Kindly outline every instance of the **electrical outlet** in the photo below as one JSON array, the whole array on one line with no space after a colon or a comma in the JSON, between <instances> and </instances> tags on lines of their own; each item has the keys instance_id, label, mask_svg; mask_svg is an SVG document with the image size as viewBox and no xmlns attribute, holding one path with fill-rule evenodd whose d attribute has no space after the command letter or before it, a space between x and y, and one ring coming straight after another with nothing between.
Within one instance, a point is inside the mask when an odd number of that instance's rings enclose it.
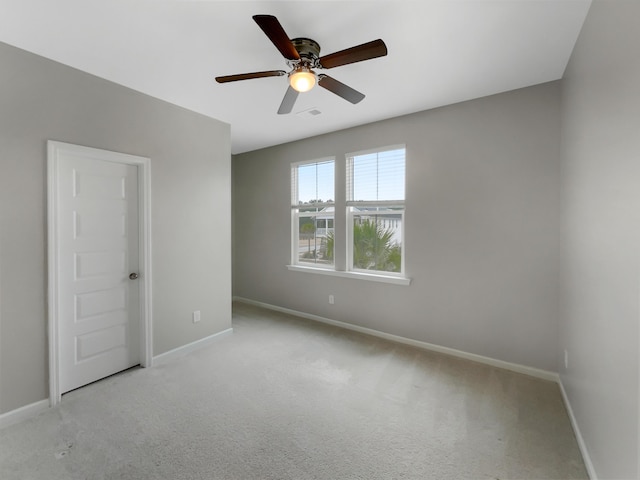
<instances>
[{"instance_id":1,"label":"electrical outlet","mask_svg":"<svg viewBox=\"0 0 640 480\"><path fill-rule=\"evenodd\" d=\"M569 359L568 351L565 348L564 353L564 363L565 369L568 369Z\"/></svg>"},{"instance_id":2,"label":"electrical outlet","mask_svg":"<svg viewBox=\"0 0 640 480\"><path fill-rule=\"evenodd\" d=\"M332 295L329 295L329 304L333 305L334 303L334 295L330 294Z\"/></svg>"},{"instance_id":3,"label":"electrical outlet","mask_svg":"<svg viewBox=\"0 0 640 480\"><path fill-rule=\"evenodd\" d=\"M200 321L201 317L201 313L198 309L198 311L194 311L192 314L192 319L193 323L196 323Z\"/></svg>"}]
</instances>

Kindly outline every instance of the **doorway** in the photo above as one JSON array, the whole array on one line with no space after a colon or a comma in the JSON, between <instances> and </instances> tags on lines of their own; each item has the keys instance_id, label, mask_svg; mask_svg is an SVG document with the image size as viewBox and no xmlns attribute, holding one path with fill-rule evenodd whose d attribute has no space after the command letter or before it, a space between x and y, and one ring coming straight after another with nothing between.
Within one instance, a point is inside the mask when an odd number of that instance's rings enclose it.
<instances>
[{"instance_id":1,"label":"doorway","mask_svg":"<svg viewBox=\"0 0 640 480\"><path fill-rule=\"evenodd\" d=\"M150 191L150 160L146 158L59 142L48 141L48 224L50 405L56 405L61 399L62 394L136 365L150 366L152 357L151 334Z\"/></svg>"}]
</instances>

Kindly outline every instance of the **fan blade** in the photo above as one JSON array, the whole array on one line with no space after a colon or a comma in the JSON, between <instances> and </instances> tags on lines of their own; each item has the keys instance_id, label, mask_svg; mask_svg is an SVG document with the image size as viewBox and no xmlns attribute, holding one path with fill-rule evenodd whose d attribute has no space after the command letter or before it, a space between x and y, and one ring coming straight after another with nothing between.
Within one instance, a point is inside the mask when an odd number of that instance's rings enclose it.
<instances>
[{"instance_id":1,"label":"fan blade","mask_svg":"<svg viewBox=\"0 0 640 480\"><path fill-rule=\"evenodd\" d=\"M365 98L365 95L327 75L321 74L319 77L318 85L326 89L348 101L354 104L358 103Z\"/></svg>"},{"instance_id":2,"label":"fan blade","mask_svg":"<svg viewBox=\"0 0 640 480\"><path fill-rule=\"evenodd\" d=\"M291 112L298 96L299 92L293 89L290 85L287 90L280 106L277 113L280 114L287 114Z\"/></svg>"},{"instance_id":3,"label":"fan blade","mask_svg":"<svg viewBox=\"0 0 640 480\"><path fill-rule=\"evenodd\" d=\"M319 60L323 68L328 69L352 63L354 63L387 55L387 48L384 42L380 39L357 46L353 47L337 52L321 57Z\"/></svg>"},{"instance_id":4,"label":"fan blade","mask_svg":"<svg viewBox=\"0 0 640 480\"><path fill-rule=\"evenodd\" d=\"M268 71L258 72L249 73L215 77L215 80L219 83L223 83L243 80L276 76L280 76L288 74L286 71L280 70L276 70L272 71Z\"/></svg>"},{"instance_id":5,"label":"fan blade","mask_svg":"<svg viewBox=\"0 0 640 480\"><path fill-rule=\"evenodd\" d=\"M281 25L275 16L269 15L254 15L253 19L285 58L289 60L299 60L300 58L299 54Z\"/></svg>"}]
</instances>

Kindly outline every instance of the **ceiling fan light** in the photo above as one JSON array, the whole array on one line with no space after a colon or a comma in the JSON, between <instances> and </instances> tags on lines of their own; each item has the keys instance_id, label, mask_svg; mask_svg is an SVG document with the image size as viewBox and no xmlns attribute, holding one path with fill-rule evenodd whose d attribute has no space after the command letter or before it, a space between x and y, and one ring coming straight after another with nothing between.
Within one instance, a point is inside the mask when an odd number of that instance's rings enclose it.
<instances>
[{"instance_id":1,"label":"ceiling fan light","mask_svg":"<svg viewBox=\"0 0 640 480\"><path fill-rule=\"evenodd\" d=\"M316 77L314 73L309 69L305 67L301 67L289 75L290 86L295 90L301 93L307 92L313 88L316 82Z\"/></svg>"}]
</instances>

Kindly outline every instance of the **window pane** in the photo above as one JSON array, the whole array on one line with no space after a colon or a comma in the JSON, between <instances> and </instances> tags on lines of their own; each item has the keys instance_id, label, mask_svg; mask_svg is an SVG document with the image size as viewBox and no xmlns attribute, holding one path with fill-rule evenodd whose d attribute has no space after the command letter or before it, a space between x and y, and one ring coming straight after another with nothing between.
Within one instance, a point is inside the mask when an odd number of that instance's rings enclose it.
<instances>
[{"instance_id":1,"label":"window pane","mask_svg":"<svg viewBox=\"0 0 640 480\"><path fill-rule=\"evenodd\" d=\"M405 196L405 152L403 148L402 150L382 152L378 153L378 200L404 200Z\"/></svg>"},{"instance_id":2,"label":"window pane","mask_svg":"<svg viewBox=\"0 0 640 480\"><path fill-rule=\"evenodd\" d=\"M298 263L309 263L319 265L325 265L329 266L334 264L334 231L333 229L334 217L333 207L329 213L325 209L319 210L315 216L306 216L301 211L298 222L298 251L297 253Z\"/></svg>"},{"instance_id":3,"label":"window pane","mask_svg":"<svg viewBox=\"0 0 640 480\"><path fill-rule=\"evenodd\" d=\"M353 242L352 249L354 269L375 270L380 271L402 273L402 209L391 213L387 210L386 214L374 211L366 212L360 211L353 214Z\"/></svg>"},{"instance_id":4,"label":"window pane","mask_svg":"<svg viewBox=\"0 0 640 480\"><path fill-rule=\"evenodd\" d=\"M294 239L292 257L294 263L330 267L334 265L333 235L335 209L333 205L334 197L334 159L292 164L291 172L293 229Z\"/></svg>"},{"instance_id":5,"label":"window pane","mask_svg":"<svg viewBox=\"0 0 640 480\"><path fill-rule=\"evenodd\" d=\"M334 161L327 162L318 162L299 165L296 167L297 171L297 195L294 191L293 205L327 202L332 202L334 198Z\"/></svg>"},{"instance_id":6,"label":"window pane","mask_svg":"<svg viewBox=\"0 0 640 480\"><path fill-rule=\"evenodd\" d=\"M375 201L404 200L405 196L405 148L355 156L350 158L351 168L348 183L350 187L349 200L356 201Z\"/></svg>"}]
</instances>

